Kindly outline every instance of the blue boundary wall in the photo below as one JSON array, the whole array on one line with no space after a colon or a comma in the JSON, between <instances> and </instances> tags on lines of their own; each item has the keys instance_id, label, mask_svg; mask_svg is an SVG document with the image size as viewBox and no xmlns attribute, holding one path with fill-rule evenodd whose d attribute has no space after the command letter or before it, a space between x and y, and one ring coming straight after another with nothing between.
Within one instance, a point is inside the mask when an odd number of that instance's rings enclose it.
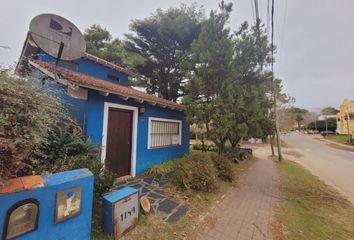
<instances>
[{"instance_id":1,"label":"blue boundary wall","mask_svg":"<svg viewBox=\"0 0 354 240\"><path fill-rule=\"evenodd\" d=\"M93 194L93 182L94 178L91 172L87 169L77 169L79 170L68 171L46 176L43 176L44 182L44 186L18 192L0 195L0 238L3 239L3 234L6 216L9 208L18 202L27 199L36 199L39 203L39 210L38 227L36 230L15 238L19 240L38 240L42 239L49 240L71 240L75 239L86 240L90 239L92 210ZM77 187L82 187L81 198L81 210L79 214L61 222L55 224L56 202L57 191L58 192L71 189Z\"/></svg>"}]
</instances>

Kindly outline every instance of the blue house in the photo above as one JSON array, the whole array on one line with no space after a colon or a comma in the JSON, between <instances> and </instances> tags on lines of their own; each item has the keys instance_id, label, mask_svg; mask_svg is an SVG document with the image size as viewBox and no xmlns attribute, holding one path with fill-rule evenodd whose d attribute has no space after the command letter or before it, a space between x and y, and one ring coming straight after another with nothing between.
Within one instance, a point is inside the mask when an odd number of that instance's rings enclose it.
<instances>
[{"instance_id":1,"label":"blue house","mask_svg":"<svg viewBox=\"0 0 354 240\"><path fill-rule=\"evenodd\" d=\"M189 125L185 118L184 111L184 106L132 88L128 86L129 77L134 77L135 73L127 69L94 56L87 53L82 57L74 61L60 61L56 67L54 59L40 50L29 36L24 45L16 71L19 74L30 74L41 79L45 88L62 90L60 97L67 103L73 116L81 127L83 132L94 142L101 147L101 158L107 168L113 171L119 176L135 176L140 174L150 167L168 160L177 158L189 153Z\"/></svg>"}]
</instances>

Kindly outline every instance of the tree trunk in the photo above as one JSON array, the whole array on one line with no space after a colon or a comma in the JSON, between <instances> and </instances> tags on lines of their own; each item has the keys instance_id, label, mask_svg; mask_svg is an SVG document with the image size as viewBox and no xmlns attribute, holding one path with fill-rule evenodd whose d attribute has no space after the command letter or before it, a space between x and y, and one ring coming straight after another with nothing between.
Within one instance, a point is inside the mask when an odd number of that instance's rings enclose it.
<instances>
[{"instance_id":1,"label":"tree trunk","mask_svg":"<svg viewBox=\"0 0 354 240\"><path fill-rule=\"evenodd\" d=\"M274 135L270 135L270 144L271 148L272 156L275 156L274 145L273 141L274 139Z\"/></svg>"},{"instance_id":2,"label":"tree trunk","mask_svg":"<svg viewBox=\"0 0 354 240\"><path fill-rule=\"evenodd\" d=\"M205 139L203 135L201 139L202 147L202 151L205 152L206 152L205 141Z\"/></svg>"},{"instance_id":3,"label":"tree trunk","mask_svg":"<svg viewBox=\"0 0 354 240\"><path fill-rule=\"evenodd\" d=\"M242 138L237 138L231 139L229 138L230 143L233 148L236 148L239 143L241 139Z\"/></svg>"}]
</instances>

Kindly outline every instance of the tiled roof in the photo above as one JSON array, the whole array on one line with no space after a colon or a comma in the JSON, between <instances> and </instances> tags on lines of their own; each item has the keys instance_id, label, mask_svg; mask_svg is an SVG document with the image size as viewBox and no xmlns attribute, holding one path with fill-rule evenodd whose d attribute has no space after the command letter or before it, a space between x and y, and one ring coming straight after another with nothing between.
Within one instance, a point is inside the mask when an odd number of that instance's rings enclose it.
<instances>
[{"instance_id":1,"label":"tiled roof","mask_svg":"<svg viewBox=\"0 0 354 240\"><path fill-rule=\"evenodd\" d=\"M57 75L61 81L68 81L76 84L82 87L101 91L122 96L126 98L132 98L140 102L145 101L153 105L157 104L164 107L168 107L173 109L184 110L185 108L184 106L169 100L163 99L151 94L145 93L132 88L112 83L104 80L80 73L47 63L37 60L30 60L29 63L34 67L38 69L42 72L46 74L55 79L55 75Z\"/></svg>"},{"instance_id":2,"label":"tiled roof","mask_svg":"<svg viewBox=\"0 0 354 240\"><path fill-rule=\"evenodd\" d=\"M101 58L95 56L86 52L83 57L87 59L95 62L117 71L127 74L129 76L133 77L137 75L137 74L132 71L128 69L112 63L105 60Z\"/></svg>"}]
</instances>

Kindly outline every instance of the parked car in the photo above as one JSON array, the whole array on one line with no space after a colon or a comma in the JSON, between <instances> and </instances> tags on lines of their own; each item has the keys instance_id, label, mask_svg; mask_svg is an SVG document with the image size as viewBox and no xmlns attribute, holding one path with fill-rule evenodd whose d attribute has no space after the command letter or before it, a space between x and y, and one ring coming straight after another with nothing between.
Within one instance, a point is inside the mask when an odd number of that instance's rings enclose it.
<instances>
[{"instance_id":1,"label":"parked car","mask_svg":"<svg viewBox=\"0 0 354 240\"><path fill-rule=\"evenodd\" d=\"M321 131L320 134L324 137L328 135L334 134L334 132L332 131Z\"/></svg>"}]
</instances>

